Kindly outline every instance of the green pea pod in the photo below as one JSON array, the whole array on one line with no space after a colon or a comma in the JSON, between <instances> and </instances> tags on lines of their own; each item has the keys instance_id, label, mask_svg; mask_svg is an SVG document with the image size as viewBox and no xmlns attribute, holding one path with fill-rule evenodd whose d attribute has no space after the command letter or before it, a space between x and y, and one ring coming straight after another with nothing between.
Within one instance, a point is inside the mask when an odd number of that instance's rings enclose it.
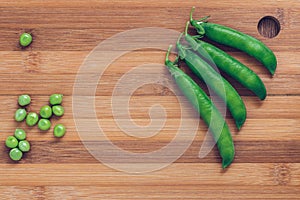
<instances>
[{"instance_id":1,"label":"green pea pod","mask_svg":"<svg viewBox=\"0 0 300 200\"><path fill-rule=\"evenodd\" d=\"M211 100L206 94L190 77L177 67L175 63L171 62L168 57L171 49L171 45L167 53L165 63L169 71L175 80L176 84L196 110L204 121L209 127L209 129L213 136L217 144L218 149L222 160L222 167L225 168L229 166L233 162L235 152L232 137L228 126L224 118L215 106Z\"/></svg>"},{"instance_id":2,"label":"green pea pod","mask_svg":"<svg viewBox=\"0 0 300 200\"><path fill-rule=\"evenodd\" d=\"M191 17L195 8L193 7L190 15L190 19L191 25L195 27L199 35L203 36L204 34L208 38L212 40L221 44L229 46L240 50L255 58L265 66L273 76L277 66L277 62L276 57L272 51L272 50L268 48L265 44L255 38L251 36L225 26L220 25L218 24L210 23L206 21L208 17L205 17L199 20L195 20Z\"/></svg>"},{"instance_id":3,"label":"green pea pod","mask_svg":"<svg viewBox=\"0 0 300 200\"><path fill-rule=\"evenodd\" d=\"M233 88L231 84L218 73L206 62L202 59L194 52L192 50L186 49L177 41L177 47L180 58L185 61L187 65L193 72L196 75L207 84L207 86L213 90L223 101L227 106L231 114L235 121L237 127L239 130L244 123L246 119L247 111L246 113L246 108L242 99L235 89Z\"/></svg>"},{"instance_id":4,"label":"green pea pod","mask_svg":"<svg viewBox=\"0 0 300 200\"><path fill-rule=\"evenodd\" d=\"M196 39L192 36L187 33L187 30L189 23L187 23L185 34L185 39L189 44L193 50L197 52L200 55L216 65L219 69L236 80L259 97L262 101L265 99L267 94L265 86L263 82L256 73L240 62L220 49L206 42Z\"/></svg>"}]
</instances>

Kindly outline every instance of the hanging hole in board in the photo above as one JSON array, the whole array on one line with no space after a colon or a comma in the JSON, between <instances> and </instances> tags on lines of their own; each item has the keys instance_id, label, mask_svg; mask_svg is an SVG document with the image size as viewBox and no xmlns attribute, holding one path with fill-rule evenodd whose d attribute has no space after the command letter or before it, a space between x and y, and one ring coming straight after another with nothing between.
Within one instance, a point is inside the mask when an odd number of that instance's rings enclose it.
<instances>
[{"instance_id":1,"label":"hanging hole in board","mask_svg":"<svg viewBox=\"0 0 300 200\"><path fill-rule=\"evenodd\" d=\"M281 28L279 20L272 16L265 16L259 20L257 28L258 28L258 31L263 37L270 38L276 37L279 33Z\"/></svg>"}]
</instances>

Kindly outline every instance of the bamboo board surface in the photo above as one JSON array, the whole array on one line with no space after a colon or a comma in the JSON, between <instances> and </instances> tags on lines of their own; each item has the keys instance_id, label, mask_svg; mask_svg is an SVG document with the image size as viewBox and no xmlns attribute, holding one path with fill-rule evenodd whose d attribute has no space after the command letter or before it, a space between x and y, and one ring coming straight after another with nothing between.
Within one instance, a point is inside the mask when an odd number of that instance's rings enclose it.
<instances>
[{"instance_id":1,"label":"bamboo board surface","mask_svg":"<svg viewBox=\"0 0 300 200\"><path fill-rule=\"evenodd\" d=\"M207 1L160 1L156 0L142 1L129 0L123 1L99 1L93 0L79 1L37 0L17 1L1 0L0 9L0 80L0 99L2 103L2 110L0 114L0 187L0 199L169 199L300 199L300 39L300 2L296 0L279 0L251 1L229 0ZM236 156L234 162L227 171L222 171L216 147L205 158L199 159L198 153L207 129L203 122L199 122L199 129L190 147L176 161L165 168L153 172L138 174L125 173L105 166L91 155L83 145L78 134L73 116L72 98L74 83L79 68L90 51L102 41L118 33L135 28L157 27L183 31L191 6L197 6L195 16L212 15L211 22L223 24L247 33L261 40L273 50L278 60L278 66L275 76L271 78L266 70L252 58L231 48L221 47L258 73L266 85L268 96L262 103L252 94L234 81L230 80L242 96L247 108L248 116L246 123L240 131L236 131L231 117L227 115L227 121L232 131L236 149ZM148 107L156 103L163 105L168 116L164 129L159 134L142 140L127 136L117 127L111 114L110 97L117 81L127 72L136 66L149 63L163 63L164 51L152 49L141 49L122 56L113 63L103 75L95 94L96 114L110 140L124 150L140 153L157 150L168 144L174 136L181 117L175 95L157 84L147 85L138 89L131 98L130 109L132 119L139 125L147 125L149 121ZM51 131L42 134L36 127L29 129L23 124L14 122L13 116L17 106L17 96L24 93L30 94L33 100L29 110L37 110L48 101L48 96L53 93L64 93L65 114L59 121L67 126L68 131L65 137L59 140L53 138ZM24 127L28 132L28 138L33 148L17 165L8 158L8 150L4 144L5 138L13 133L16 127ZM263 16L275 16L280 21L281 29L279 35L271 39L264 38L257 32L257 23ZM18 45L18 36L25 31L33 33L34 41L28 49L21 49ZM156 70L150 68L144 72L158 76L169 73L163 68ZM89 120L89 116L82 116L82 120Z\"/></svg>"}]
</instances>

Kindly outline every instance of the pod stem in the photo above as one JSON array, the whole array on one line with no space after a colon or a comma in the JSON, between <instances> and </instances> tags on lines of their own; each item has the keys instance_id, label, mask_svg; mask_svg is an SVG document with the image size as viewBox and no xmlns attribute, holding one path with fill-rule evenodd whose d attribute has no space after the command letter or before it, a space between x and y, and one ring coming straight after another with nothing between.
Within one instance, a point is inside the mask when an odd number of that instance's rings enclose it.
<instances>
[{"instance_id":1,"label":"pod stem","mask_svg":"<svg viewBox=\"0 0 300 200\"><path fill-rule=\"evenodd\" d=\"M181 44L180 41L182 37L184 34L185 33L181 33L176 43L177 49L178 47L179 52L182 50L189 50L192 48ZM180 56L180 53L179 54Z\"/></svg>"},{"instance_id":2,"label":"pod stem","mask_svg":"<svg viewBox=\"0 0 300 200\"><path fill-rule=\"evenodd\" d=\"M168 48L168 50L166 54L165 61L165 63L170 62L171 62L169 59L170 52L172 48L172 46L171 44Z\"/></svg>"},{"instance_id":3,"label":"pod stem","mask_svg":"<svg viewBox=\"0 0 300 200\"><path fill-rule=\"evenodd\" d=\"M178 47L180 51L180 49L187 50L193 50L192 46L190 45L192 44L188 44L184 45L186 44L181 44L180 41L183 35L188 36L193 38L193 36L191 36L188 34L185 35L185 33L181 33L180 37L178 38L177 45L177 49ZM203 36L198 35L197 38L202 38ZM187 40L185 39L185 41L189 41Z\"/></svg>"},{"instance_id":4,"label":"pod stem","mask_svg":"<svg viewBox=\"0 0 300 200\"><path fill-rule=\"evenodd\" d=\"M200 20L196 20L199 24L202 23L208 22L207 21L209 17L210 19L210 15L206 16L203 16L205 17L198 19Z\"/></svg>"},{"instance_id":5,"label":"pod stem","mask_svg":"<svg viewBox=\"0 0 300 200\"><path fill-rule=\"evenodd\" d=\"M170 65L177 66L178 60L179 59L178 56L176 58L174 62L170 61L169 57L172 47L172 45L170 45L166 54L165 60L165 64L168 68L169 66Z\"/></svg>"},{"instance_id":6,"label":"pod stem","mask_svg":"<svg viewBox=\"0 0 300 200\"><path fill-rule=\"evenodd\" d=\"M210 18L210 15L206 16L203 16L205 17L198 19L200 20L194 20L193 18L193 14L195 10L195 7L193 6L190 12L190 22L195 21L199 22L198 23L202 22L201 23L207 22L208 18Z\"/></svg>"},{"instance_id":7,"label":"pod stem","mask_svg":"<svg viewBox=\"0 0 300 200\"><path fill-rule=\"evenodd\" d=\"M184 33L185 37L188 33L188 29L190 22L189 20L188 22L187 20L185 29Z\"/></svg>"},{"instance_id":8,"label":"pod stem","mask_svg":"<svg viewBox=\"0 0 300 200\"><path fill-rule=\"evenodd\" d=\"M203 39L203 35L194 35L196 36L191 36L194 40L199 41L202 37Z\"/></svg>"},{"instance_id":9,"label":"pod stem","mask_svg":"<svg viewBox=\"0 0 300 200\"><path fill-rule=\"evenodd\" d=\"M184 34L186 36L188 36L188 28L190 24L190 21L188 21L187 20L185 29ZM196 40L198 40L204 37L202 36L204 35L196 35L192 36L189 36Z\"/></svg>"},{"instance_id":10,"label":"pod stem","mask_svg":"<svg viewBox=\"0 0 300 200\"><path fill-rule=\"evenodd\" d=\"M190 21L193 21L193 14L195 10L195 6L193 6L190 12Z\"/></svg>"},{"instance_id":11,"label":"pod stem","mask_svg":"<svg viewBox=\"0 0 300 200\"><path fill-rule=\"evenodd\" d=\"M208 18L211 16L206 16L198 20L194 20L193 18L193 14L195 9L195 7L192 7L191 11L190 12L190 21L191 25L195 27L199 35L203 35L205 34L205 30L204 29L201 25L202 23L206 23Z\"/></svg>"},{"instance_id":12,"label":"pod stem","mask_svg":"<svg viewBox=\"0 0 300 200\"><path fill-rule=\"evenodd\" d=\"M178 50L179 58L183 60L186 56L186 52L185 51L192 48L184 46L180 43L180 41L183 35L183 33L181 33L176 43L176 46Z\"/></svg>"},{"instance_id":13,"label":"pod stem","mask_svg":"<svg viewBox=\"0 0 300 200\"><path fill-rule=\"evenodd\" d=\"M183 35L183 33L181 33L177 40L176 44L178 44L176 45L180 44L180 41Z\"/></svg>"}]
</instances>

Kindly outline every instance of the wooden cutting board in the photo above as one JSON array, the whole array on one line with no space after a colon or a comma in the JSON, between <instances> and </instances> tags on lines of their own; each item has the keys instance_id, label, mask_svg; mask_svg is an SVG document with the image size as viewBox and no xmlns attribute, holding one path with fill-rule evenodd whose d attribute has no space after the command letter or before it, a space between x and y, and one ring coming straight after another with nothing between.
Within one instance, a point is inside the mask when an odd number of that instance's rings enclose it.
<instances>
[{"instance_id":1,"label":"wooden cutting board","mask_svg":"<svg viewBox=\"0 0 300 200\"><path fill-rule=\"evenodd\" d=\"M208 1L161 1L157 0L141 1L128 0L124 1L113 1L81 0L67 1L49 0L43 1L29 0L25 1L19 0L12 1L2 0L0 6L0 80L0 98L2 105L0 116L0 148L0 199L165 199L300 199L300 39L300 2L296 0L280 0L250 1L230 0ZM232 131L236 149L236 156L233 164L225 171L221 170L220 158L215 147L205 158L199 159L198 154L207 129L202 121L192 144L182 156L165 168L152 172L137 174L124 173L109 167L98 161L86 150L79 137L73 117L72 97L74 82L79 68L90 51L102 41L118 33L135 28L156 27L183 31L191 6L197 6L195 17L211 15L211 22L223 24L247 33L261 40L273 50L278 59L278 66L275 76L271 77L259 63L245 54L232 49L220 46L259 74L266 86L268 93L267 99L262 102L251 93L232 80L230 80L242 96L248 111L248 118L243 128L239 132L235 129L232 118L228 114L227 121ZM97 117L102 124L104 131L112 142L127 151L139 153L149 152L163 148L174 138L181 116L178 102L173 93L157 84L149 84L139 88L131 97L130 109L132 120L142 127L150 122L148 111L152 104L158 103L164 107L168 116L165 126L159 133L152 137L141 139L126 135L117 126L111 113L110 97L117 82L127 72L137 66L149 63L163 63L164 51L154 49L141 49L123 55L110 65L103 75L96 91L95 105ZM67 133L63 139L55 139L52 134L52 129L46 133L40 132L37 127L29 128L22 123L14 122L13 116L17 107L17 96L24 93L30 94L33 102L28 109L37 112L42 105L47 104L49 95L53 93L61 93L65 95L63 104L67 113L61 118L53 120L53 124L62 123L67 126ZM5 138L13 134L15 127L22 127L26 129L32 149L19 163L12 162L8 156L8 150L4 144ZM272 39L261 36L257 29L258 21L265 16L273 16L279 20L281 27L280 33ZM33 33L34 41L29 48L21 49L18 45L18 36L25 31ZM165 69L144 71L154 76L169 75ZM90 120L89 116L81 116L83 120Z\"/></svg>"}]
</instances>

